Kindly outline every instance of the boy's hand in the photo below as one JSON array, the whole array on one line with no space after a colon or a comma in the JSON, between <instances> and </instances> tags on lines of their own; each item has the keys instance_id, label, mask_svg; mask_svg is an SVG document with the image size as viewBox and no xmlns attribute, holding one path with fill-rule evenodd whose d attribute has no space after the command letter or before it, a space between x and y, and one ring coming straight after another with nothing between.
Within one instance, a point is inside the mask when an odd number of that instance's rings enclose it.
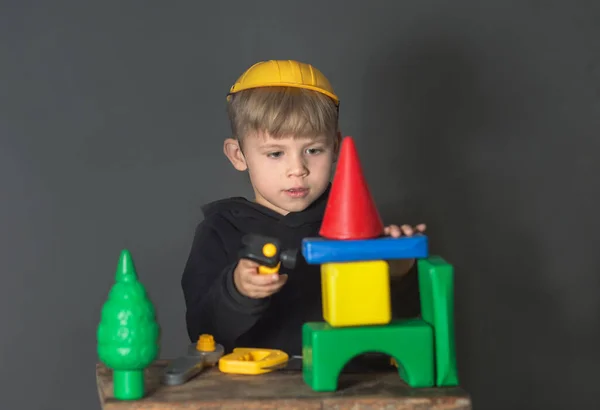
<instances>
[{"instance_id":1,"label":"boy's hand","mask_svg":"<svg viewBox=\"0 0 600 410\"><path fill-rule=\"evenodd\" d=\"M389 235L396 238L402 236L411 236L415 233L423 233L426 228L426 224L420 224L413 228L409 225L404 225L400 226L394 225L390 225L384 228L384 234ZM388 261L390 272L390 276L393 278L402 278L411 270L415 262L414 258L409 259L396 259Z\"/></svg>"},{"instance_id":2,"label":"boy's hand","mask_svg":"<svg viewBox=\"0 0 600 410\"><path fill-rule=\"evenodd\" d=\"M389 235L393 237L399 237L403 235L406 236L411 236L415 233L423 233L426 229L426 224L420 224L413 228L409 225L406 224L401 226L394 225L390 225L384 228L384 234Z\"/></svg>"},{"instance_id":3,"label":"boy's hand","mask_svg":"<svg viewBox=\"0 0 600 410\"><path fill-rule=\"evenodd\" d=\"M287 281L288 275L284 274L259 274L258 271L259 264L251 260L245 259L240 259L234 273L234 283L239 292L245 296L256 299L267 297L277 292Z\"/></svg>"}]
</instances>

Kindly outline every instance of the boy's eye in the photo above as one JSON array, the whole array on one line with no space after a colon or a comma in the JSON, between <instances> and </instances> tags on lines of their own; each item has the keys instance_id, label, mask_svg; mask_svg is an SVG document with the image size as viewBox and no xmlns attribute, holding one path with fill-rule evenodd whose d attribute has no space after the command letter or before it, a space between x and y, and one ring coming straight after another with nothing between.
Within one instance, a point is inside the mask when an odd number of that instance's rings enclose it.
<instances>
[{"instance_id":1,"label":"boy's eye","mask_svg":"<svg viewBox=\"0 0 600 410\"><path fill-rule=\"evenodd\" d=\"M311 155L317 154L323 151L323 149L319 148L309 148L308 150L307 148L307 153Z\"/></svg>"},{"instance_id":2,"label":"boy's eye","mask_svg":"<svg viewBox=\"0 0 600 410\"><path fill-rule=\"evenodd\" d=\"M267 154L268 157L273 158L277 158L281 156L282 154L281 150L276 152L271 152Z\"/></svg>"}]
</instances>

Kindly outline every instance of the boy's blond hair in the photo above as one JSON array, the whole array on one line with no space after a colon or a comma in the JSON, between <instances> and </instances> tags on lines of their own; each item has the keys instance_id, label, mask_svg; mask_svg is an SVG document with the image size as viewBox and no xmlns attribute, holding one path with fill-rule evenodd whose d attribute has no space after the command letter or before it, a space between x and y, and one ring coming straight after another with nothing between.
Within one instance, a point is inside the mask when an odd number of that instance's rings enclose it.
<instances>
[{"instance_id":1,"label":"boy's blond hair","mask_svg":"<svg viewBox=\"0 0 600 410\"><path fill-rule=\"evenodd\" d=\"M257 132L265 132L274 138L281 138L286 136L299 137L308 137L325 136L334 140L339 130L338 111L338 106L332 99L325 95L316 91L294 87L278 87L261 87L241 91L232 96L227 108L233 135L241 144L247 134Z\"/></svg>"}]
</instances>

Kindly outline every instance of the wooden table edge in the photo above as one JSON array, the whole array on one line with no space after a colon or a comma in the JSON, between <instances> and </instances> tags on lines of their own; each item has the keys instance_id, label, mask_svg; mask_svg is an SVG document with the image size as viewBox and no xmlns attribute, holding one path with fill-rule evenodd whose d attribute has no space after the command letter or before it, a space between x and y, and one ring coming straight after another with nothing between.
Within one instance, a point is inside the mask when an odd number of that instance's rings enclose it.
<instances>
[{"instance_id":1,"label":"wooden table edge","mask_svg":"<svg viewBox=\"0 0 600 410\"><path fill-rule=\"evenodd\" d=\"M381 397L377 395L353 396L343 397L345 396L330 397L331 392L325 393L321 396L293 398L271 398L267 400L259 398L225 398L219 401L193 400L182 402L154 401L151 389L146 396L138 400L118 400L105 394L101 381L100 370L108 369L103 363L97 362L95 367L96 373L95 377L101 409L106 410L169 410L192 409L223 409L234 410L259 409L282 409L297 410L301 409L340 410L377 409L381 408L390 409L403 409L410 410L414 408L407 403L401 407L392 407L398 404L398 398L392 397ZM416 408L442 410L472 410L472 397L460 386L456 386L457 394L434 397L415 397L415 401L424 401L421 405L415 402ZM171 360L163 359L158 359L145 369L147 373L151 368L164 367Z\"/></svg>"}]
</instances>

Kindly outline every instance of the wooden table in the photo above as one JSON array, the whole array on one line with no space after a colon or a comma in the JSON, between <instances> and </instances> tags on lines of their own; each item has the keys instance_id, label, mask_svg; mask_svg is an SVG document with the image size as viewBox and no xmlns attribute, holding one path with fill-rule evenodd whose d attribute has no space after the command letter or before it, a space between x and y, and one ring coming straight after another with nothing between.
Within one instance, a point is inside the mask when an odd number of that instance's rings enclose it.
<instances>
[{"instance_id":1,"label":"wooden table","mask_svg":"<svg viewBox=\"0 0 600 410\"><path fill-rule=\"evenodd\" d=\"M403 383L396 371L364 374L341 374L339 381L339 388L337 392L325 393L315 392L303 381L301 371L283 370L257 376L223 374L216 368L209 369L184 385L176 386L165 386L160 384L160 374L168 361L158 361L145 370L146 390L146 397L136 401L120 401L113 398L111 370L99 363L96 368L97 385L101 404L104 410L126 410L221 409L236 410L259 409L316 409L357 410L361 409L412 410L464 410L472 408L469 395L460 388L442 388L412 389Z\"/></svg>"}]
</instances>

